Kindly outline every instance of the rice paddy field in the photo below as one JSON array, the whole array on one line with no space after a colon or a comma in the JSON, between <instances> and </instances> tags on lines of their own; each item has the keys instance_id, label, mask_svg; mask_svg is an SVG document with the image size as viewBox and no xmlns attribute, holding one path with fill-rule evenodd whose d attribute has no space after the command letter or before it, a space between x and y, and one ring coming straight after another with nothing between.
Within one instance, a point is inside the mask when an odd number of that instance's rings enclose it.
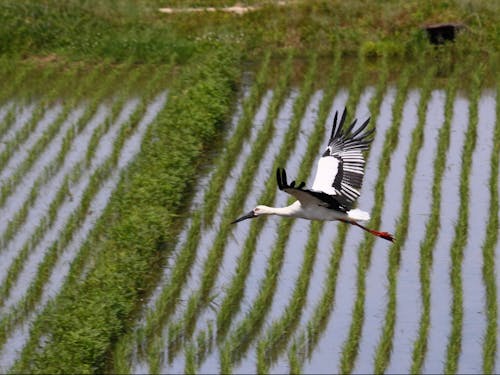
<instances>
[{"instance_id":1,"label":"rice paddy field","mask_svg":"<svg viewBox=\"0 0 500 375\"><path fill-rule=\"evenodd\" d=\"M13 30L0 26L0 143L0 366L3 373L500 373L499 283L500 82L491 13L484 7L463 4L455 8L408 5L403 12L382 19L401 22L375 28L377 40L369 40L370 18L364 18L351 30L320 17L334 11L327 2L280 4L247 1L240 5L256 8L243 15L204 10L167 15L168 27L160 27L156 7L170 4L175 9L211 6L211 2L122 2L112 9L89 1L68 7L52 2L0 2L3 16ZM376 131L367 159L359 207L371 213L369 227L394 233L393 244L342 223L266 217L231 225L232 221L258 204L284 206L294 201L276 187L275 170L284 166L291 178L311 186L317 160L326 146L335 112L348 109L348 121L370 119ZM425 18L437 22L435 11L457 16L472 11L481 21L454 43L431 47L422 33L390 33L390 29ZM361 0L347 9L338 4L342 18L361 13ZM323 27L315 37L306 38L312 27ZM49 15L50 25L40 24L39 15ZM68 31L65 26L77 19L80 27ZM310 49L311 44L327 40L329 45ZM193 39L179 36L191 26ZM327 24L337 31L330 36Z\"/></svg>"}]
</instances>

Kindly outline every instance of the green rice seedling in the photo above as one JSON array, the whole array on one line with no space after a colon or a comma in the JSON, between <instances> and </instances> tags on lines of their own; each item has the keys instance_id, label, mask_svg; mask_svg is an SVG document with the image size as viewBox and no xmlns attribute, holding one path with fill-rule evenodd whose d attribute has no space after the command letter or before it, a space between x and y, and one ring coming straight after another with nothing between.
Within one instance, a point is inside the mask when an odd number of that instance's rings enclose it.
<instances>
[{"instance_id":1,"label":"green rice seedling","mask_svg":"<svg viewBox=\"0 0 500 375\"><path fill-rule=\"evenodd\" d=\"M482 247L483 261L482 273L486 291L486 313L487 323L483 346L483 358L482 371L486 374L493 374L495 370L495 363L497 350L498 314L497 288L495 270L495 247L498 242L499 214L498 182L499 176L499 168L500 160L499 153L494 151L500 149L500 97L498 94L500 91L500 80L497 76L496 123L493 138L493 149L490 161L490 167L491 171L489 183L490 193L490 198L489 217L486 229L486 236L485 241Z\"/></svg>"},{"instance_id":2,"label":"green rice seedling","mask_svg":"<svg viewBox=\"0 0 500 375\"><path fill-rule=\"evenodd\" d=\"M19 109L19 105L15 102L10 108L0 123L0 136L2 136L8 132L11 128L15 122L17 113L18 113Z\"/></svg>"},{"instance_id":3,"label":"green rice seedling","mask_svg":"<svg viewBox=\"0 0 500 375\"><path fill-rule=\"evenodd\" d=\"M328 321L329 314L333 307L335 298L335 289L336 281L343 252L343 245L347 232L345 226L339 227L337 238L333 245L333 252L330 259L324 291L318 303L314 309L312 317L292 345L288 356L295 359L296 364L303 364L306 359L313 352ZM379 165L384 166L389 165L390 158L397 145L398 139L398 132L401 120L404 104L406 100L410 78L412 71L411 67L407 67L400 76L397 88L397 92L394 104L392 109L393 113L391 126L386 135L386 141L379 160ZM384 198L384 183L389 172L389 168L379 168L380 172L377 180L375 194L375 204L372 210L372 226L377 228L380 223L380 211ZM373 240L370 236L365 241Z\"/></svg>"},{"instance_id":4,"label":"green rice seedling","mask_svg":"<svg viewBox=\"0 0 500 375\"><path fill-rule=\"evenodd\" d=\"M458 219L455 226L455 235L450 249L451 261L450 275L452 292L452 304L451 309L452 321L451 331L447 347L444 371L447 373L456 373L459 358L461 350L463 315L463 301L462 270L463 252L467 243L468 233L469 201L469 179L472 162L472 156L476 145L478 116L478 101L481 87L482 66L474 68L474 73L471 78L472 82L470 90L469 123L465 137L465 141L462 153L462 163L460 173L460 185L459 190L460 202L458 212Z\"/></svg>"},{"instance_id":5,"label":"green rice seedling","mask_svg":"<svg viewBox=\"0 0 500 375\"><path fill-rule=\"evenodd\" d=\"M435 68L428 69L423 79L420 99L417 111L418 120L411 136L412 141L410 147L406 160L405 168L406 172L404 181L401 213L396 225L395 236L398 240L389 248L389 264L387 273L388 283L387 294L388 292L388 299L384 322L380 339L376 349L374 368L376 373L380 373L384 372L389 362L392 346L396 318L397 288L397 277L400 263L401 253L408 232L409 212L412 194L413 180L418 159L419 152L423 143L426 114L427 106L431 92L431 85L435 72Z\"/></svg>"},{"instance_id":6,"label":"green rice seedling","mask_svg":"<svg viewBox=\"0 0 500 375\"><path fill-rule=\"evenodd\" d=\"M196 350L194 344L190 343L185 345L185 350L184 354L185 358L185 364L184 373L187 374L196 374Z\"/></svg>"},{"instance_id":7,"label":"green rice seedling","mask_svg":"<svg viewBox=\"0 0 500 375\"><path fill-rule=\"evenodd\" d=\"M224 249L230 229L229 223L232 217L235 217L251 185L250 183L257 170L261 156L265 150L274 131L274 122L288 87L291 71L292 55L290 54L285 64L284 74L280 79L269 107L266 119L261 129L258 134L250 155L247 159L243 168L245 174L241 177L237 187L222 214L223 219L220 226L220 229L214 241L213 247L209 251L208 255L203 267L203 271L200 288L194 292L188 301L186 311L183 318L183 335L188 338L194 327L194 322L195 318L201 309L206 306L208 295L212 287L218 272ZM151 371L157 371L152 366Z\"/></svg>"},{"instance_id":8,"label":"green rice seedling","mask_svg":"<svg viewBox=\"0 0 500 375\"><path fill-rule=\"evenodd\" d=\"M427 349L427 343L430 326L430 315L431 305L430 301L431 291L430 273L432 268L433 260L433 250L437 241L440 228L441 215L440 211L441 201L441 189L444 172L446 165L447 153L450 143L450 134L453 110L457 89L457 80L459 76L459 69L455 67L455 72L449 79L446 91L446 99L444 111L445 119L443 125L439 131L436 155L433 166L434 174L432 188L432 194L431 213L426 225L424 236L424 240L420 243L420 277L421 287L422 309L419 325L418 336L414 343L412 357L411 373L416 374L421 373L423 363Z\"/></svg>"}]
</instances>

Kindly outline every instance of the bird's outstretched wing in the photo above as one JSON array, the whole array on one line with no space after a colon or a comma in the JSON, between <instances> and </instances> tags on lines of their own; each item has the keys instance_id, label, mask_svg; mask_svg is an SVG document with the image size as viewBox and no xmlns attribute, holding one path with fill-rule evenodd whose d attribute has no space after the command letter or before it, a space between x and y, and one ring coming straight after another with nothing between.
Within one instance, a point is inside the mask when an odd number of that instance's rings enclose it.
<instances>
[{"instance_id":1,"label":"bird's outstretched wing","mask_svg":"<svg viewBox=\"0 0 500 375\"><path fill-rule=\"evenodd\" d=\"M277 168L277 181L279 189L293 196L300 201L303 206L316 205L340 211L345 211L339 203L334 197L323 192L304 189L305 183L302 182L296 186L296 182L292 181L289 185L287 181L286 171L282 168Z\"/></svg>"},{"instance_id":2,"label":"bird's outstretched wing","mask_svg":"<svg viewBox=\"0 0 500 375\"><path fill-rule=\"evenodd\" d=\"M338 112L335 113L332 130L328 145L318 163L316 175L312 188L313 192L320 192L330 196L345 210L350 210L359 196L363 180L365 160L362 152L368 149L370 144L373 140L372 136L374 129L365 131L370 119L369 118L353 132L357 120L354 120L350 126L344 131L344 126L347 113L345 108L340 120L338 122Z\"/></svg>"}]
</instances>

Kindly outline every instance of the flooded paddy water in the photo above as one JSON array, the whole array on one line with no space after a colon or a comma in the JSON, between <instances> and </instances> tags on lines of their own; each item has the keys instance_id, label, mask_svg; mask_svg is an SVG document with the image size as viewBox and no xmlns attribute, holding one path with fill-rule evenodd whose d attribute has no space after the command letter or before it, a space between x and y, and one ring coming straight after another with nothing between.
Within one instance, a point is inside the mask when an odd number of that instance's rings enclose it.
<instances>
[{"instance_id":1,"label":"flooded paddy water","mask_svg":"<svg viewBox=\"0 0 500 375\"><path fill-rule=\"evenodd\" d=\"M460 200L460 173L469 119L470 98L461 91L454 100L448 145L445 155L437 155L439 133L445 121L445 104L448 91L433 87L425 98L421 87L410 86L397 109L400 86L391 81L379 93L371 81L364 83L356 96L347 83L336 82L332 89L325 80L309 88L298 81L281 89L272 83L262 90L248 125L243 112L250 88L242 88L223 142L234 142L242 126L249 126L236 154L227 156L224 145L214 158L232 157L232 163L218 192L209 189L219 166L217 162L200 177L176 244L163 266L163 274L143 305L127 339L130 350L127 362L131 372L182 373L194 367L200 373L220 372L229 355L233 373L254 373L264 362L271 373L292 372L295 356L302 359L298 368L304 373L340 373L348 339L358 339L351 367L354 373L372 373L387 319L389 283L396 286L394 331L386 371L390 373L410 372L423 309L420 266L427 221L431 215L434 162L439 156L447 159L441 186L440 226L432 253L430 273L430 325L422 369L424 373L443 372L452 321L451 253ZM31 148L62 112L67 116L40 155L22 174L0 208L4 221L0 225L3 246L0 252L0 275L1 319L15 318L17 323L6 328L7 336L0 344L0 370L9 370L29 338L31 322L62 289L71 266L115 190L121 174L141 149L141 141L149 125L169 100L165 91L150 99L137 126L122 144L115 169L107 174L91 198L86 212L81 213L81 204L94 176L111 156L121 129L140 105L141 99L129 95L115 115L111 115L113 101L101 102L74 136L62 162L56 163L67 135L84 114L88 105L84 100L66 113L62 103L48 107L28 135L0 169L0 185L8 182L28 157ZM304 179L310 187L317 161L326 145L335 111L341 111L348 102L350 118L367 119L373 102L378 104L373 124L377 130L368 156L359 207L368 211L380 204L380 229L394 233L403 214L404 182L408 172L406 163L418 123L420 106L426 105L422 143L419 147L413 180L406 238L400 243L401 251L396 279L388 280L391 243L375 239L366 271L360 274L358 252L364 245L365 233L354 227L348 229L340 249L335 248L346 224L326 221L318 230L311 270L306 273L307 247L313 236L314 224L307 221L268 217L260 226L249 220L230 227L229 222L258 204L285 206L290 197L282 191L269 196L268 180L274 181L278 161L292 180L300 174L313 137L321 132L322 142L314 151L315 163ZM482 372L483 342L487 321L481 249L485 240L489 200L490 157L495 151L492 139L496 118L498 93L485 87L479 96L476 146L473 151L470 184L468 238L461 264L463 303L462 347L457 369L462 373ZM35 114L38 102L7 102L0 106L0 123L5 123L12 112L15 120L0 136L0 153ZM187 262L187 271L174 299L166 307L162 303L182 262ZM397 139L388 164L379 164L384 150L388 146L395 114ZM351 334L356 304L361 302L363 311L358 338ZM382 168L387 170L383 201L376 202L376 185ZM211 198L217 202L212 218L204 217L205 203ZM76 228L66 229L76 215L83 215ZM269 342L276 346L272 353L262 352L262 346ZM366 286L359 301L357 295L360 277ZM240 182L247 173L252 173L250 183L242 188ZM262 142L262 151L257 159L251 152ZM301 298L293 297L304 282L306 287ZM26 300L32 301L29 311L19 312ZM69 239L56 251L62 233ZM36 195L31 191L37 180L40 185ZM195 244L189 243L193 232L198 238ZM99 141L92 143L94 134L100 131ZM334 285L327 285L335 269ZM40 295L32 291L42 282ZM214 279L207 288L207 280L212 272ZM327 291L334 291L330 304ZM284 331L275 331L282 321ZM229 306L230 314L220 317ZM95 147L87 160L87 150ZM44 275L41 264L49 268ZM496 369L500 361L497 349ZM497 282L500 271L496 262Z\"/></svg>"}]
</instances>

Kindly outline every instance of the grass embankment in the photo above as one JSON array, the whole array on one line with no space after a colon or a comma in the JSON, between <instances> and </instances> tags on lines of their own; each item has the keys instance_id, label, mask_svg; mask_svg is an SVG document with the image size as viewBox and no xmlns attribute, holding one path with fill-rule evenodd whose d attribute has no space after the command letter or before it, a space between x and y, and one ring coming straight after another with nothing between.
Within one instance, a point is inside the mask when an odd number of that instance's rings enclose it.
<instances>
[{"instance_id":1,"label":"grass embankment","mask_svg":"<svg viewBox=\"0 0 500 375\"><path fill-rule=\"evenodd\" d=\"M169 357L177 351L182 338L190 338L194 329L196 318L201 310L210 302L209 294L216 280L229 234L233 228L230 223L238 215L252 184L252 180L258 168L261 157L266 150L275 130L274 124L279 113L280 108L288 91L292 69L292 55L290 54L284 65L283 73L278 82L269 105L266 118L256 137L253 147L242 169L244 172L240 178L233 194L221 214L222 219L216 236L204 262L199 286L190 296L187 302L185 311L180 321L172 322L169 326L169 335L168 339L169 351ZM157 373L158 357L150 354L149 358L152 359L150 371Z\"/></svg>"},{"instance_id":2,"label":"grass embankment","mask_svg":"<svg viewBox=\"0 0 500 375\"><path fill-rule=\"evenodd\" d=\"M182 65L204 48L232 45L251 56L262 56L262 51L271 50L283 55L292 47L305 56L310 51L315 51L321 56L332 56L335 48L341 48L347 55L356 56L360 48L369 55L388 54L392 58L411 59L419 55L421 46L428 41L422 26L428 24L454 21L466 23L467 29L457 36L457 49L462 56L495 52L500 41L497 30L500 19L498 3L485 0L470 2L422 2L417 0L388 2L309 0L290 1L284 6L279 6L270 1L258 1L259 9L239 16L223 12L159 13L158 7L171 5L180 6L221 6L221 1L180 1L161 3L144 0L122 0L109 4L95 0L81 1L34 0L18 1L7 0L0 3L0 53L42 55L41 61L62 58L72 58L97 61L107 57L120 62L129 58L143 62L159 62L173 58ZM235 5L226 0L225 5ZM256 1L245 1L246 5Z\"/></svg>"},{"instance_id":3,"label":"grass embankment","mask_svg":"<svg viewBox=\"0 0 500 375\"><path fill-rule=\"evenodd\" d=\"M490 195L489 217L486 229L486 237L482 248L483 262L483 266L482 270L484 283L486 288L486 313L487 323L483 346L483 363L482 371L486 374L493 374L495 370L495 363L497 350L498 318L498 309L496 275L495 247L498 242L499 214L499 175L500 153L495 151L500 149L500 76L497 76L496 117L496 123L493 138L493 144L492 153L490 161L490 177L489 181Z\"/></svg>"},{"instance_id":4,"label":"grass embankment","mask_svg":"<svg viewBox=\"0 0 500 375\"><path fill-rule=\"evenodd\" d=\"M418 336L414 343L412 355L411 373L416 374L421 373L423 364L427 350L427 343L430 326L431 298L431 273L433 262L433 251L437 241L441 225L441 198L442 182L446 166L447 154L450 143L450 136L453 112L457 90L457 82L459 75L459 69L456 65L453 75L449 78L446 90L446 98L444 110L444 122L439 131L438 137L436 154L433 165L433 172L431 212L425 228L423 239L420 244L420 266L419 270L422 305L418 331Z\"/></svg>"},{"instance_id":5,"label":"grass embankment","mask_svg":"<svg viewBox=\"0 0 500 375\"><path fill-rule=\"evenodd\" d=\"M312 354L327 323L330 312L333 307L335 299L335 287L339 269L340 263L343 253L343 245L347 233L344 225L343 227L339 227L339 234L333 245L333 251L330 259L323 293L313 311L312 317L307 324L303 331L293 343L289 351L289 361L291 373L300 373L305 360ZM398 142L398 133L404 104L406 99L411 69L407 68L401 75L399 79L395 101L393 108L392 124L386 135L386 141L379 163L381 167L375 190L375 205L372 211L373 218L371 224L374 228L379 226L381 209L384 198L384 182L389 172L389 168L385 167L391 163L389 163L392 153L396 147ZM380 207L377 211L377 203Z\"/></svg>"},{"instance_id":6,"label":"grass embankment","mask_svg":"<svg viewBox=\"0 0 500 375\"><path fill-rule=\"evenodd\" d=\"M406 159L401 212L396 225L395 234L396 241L391 246L389 250L389 264L387 272L388 284L387 290L388 298L386 311L381 336L377 345L375 357L374 371L378 373L384 372L389 362L393 341L396 318L397 290L397 281L401 255L408 232L409 216L409 211L413 190L413 178L415 174L419 153L423 143L428 101L431 93L432 84L436 71L435 67L431 67L425 74L421 83L421 93L417 111L417 123L411 135L411 144Z\"/></svg>"},{"instance_id":7,"label":"grass embankment","mask_svg":"<svg viewBox=\"0 0 500 375\"><path fill-rule=\"evenodd\" d=\"M343 373L350 373L354 365L357 356L360 338L364 320L364 311L366 283L366 274L369 268L371 261L371 252L376 240L371 234L365 233L363 242L359 245L358 250L356 285L356 295L352 314L352 318L348 336L343 346L340 362L340 371ZM369 105L371 118L370 122L372 127L376 126L377 121L383 97L386 91L387 81L389 77L389 67L387 57L382 60L380 75L374 96ZM373 220L369 227L377 228L380 224L381 209L383 202L383 194L374 197L374 207L370 210ZM375 189L380 186L384 186L385 180L379 180L375 185ZM371 153L369 152L366 159L368 159Z\"/></svg>"},{"instance_id":8,"label":"grass embankment","mask_svg":"<svg viewBox=\"0 0 500 375\"><path fill-rule=\"evenodd\" d=\"M469 201L470 181L470 172L472 164L472 157L475 149L477 137L478 111L478 104L483 76L482 66L475 66L470 89L469 123L465 136L465 140L462 155L462 162L460 172L460 180L459 193L460 201L458 211L458 217L455 226L455 235L450 249L451 265L450 274L452 294L451 317L451 330L447 347L444 370L448 374L456 373L461 349L463 322L463 298L462 271L463 253L468 240ZM470 60L467 65L472 67Z\"/></svg>"},{"instance_id":9,"label":"grass embankment","mask_svg":"<svg viewBox=\"0 0 500 375\"><path fill-rule=\"evenodd\" d=\"M97 227L99 231L99 240L93 244L99 248L94 265L82 282L72 279L68 280L63 291L36 322L34 328L43 332L50 332L47 342L37 351L37 343L24 353L14 370L24 372L103 372L114 341L128 329L128 322L138 307L141 299L149 288L165 251L161 249L174 239L176 215L185 202L184 195L195 178L201 155L216 135L231 109L234 82L238 72L234 69L236 57L232 50L219 50L203 56L203 64L199 63L186 67L172 85L168 104L147 131L140 154L121 179L118 187Z\"/></svg>"}]
</instances>

